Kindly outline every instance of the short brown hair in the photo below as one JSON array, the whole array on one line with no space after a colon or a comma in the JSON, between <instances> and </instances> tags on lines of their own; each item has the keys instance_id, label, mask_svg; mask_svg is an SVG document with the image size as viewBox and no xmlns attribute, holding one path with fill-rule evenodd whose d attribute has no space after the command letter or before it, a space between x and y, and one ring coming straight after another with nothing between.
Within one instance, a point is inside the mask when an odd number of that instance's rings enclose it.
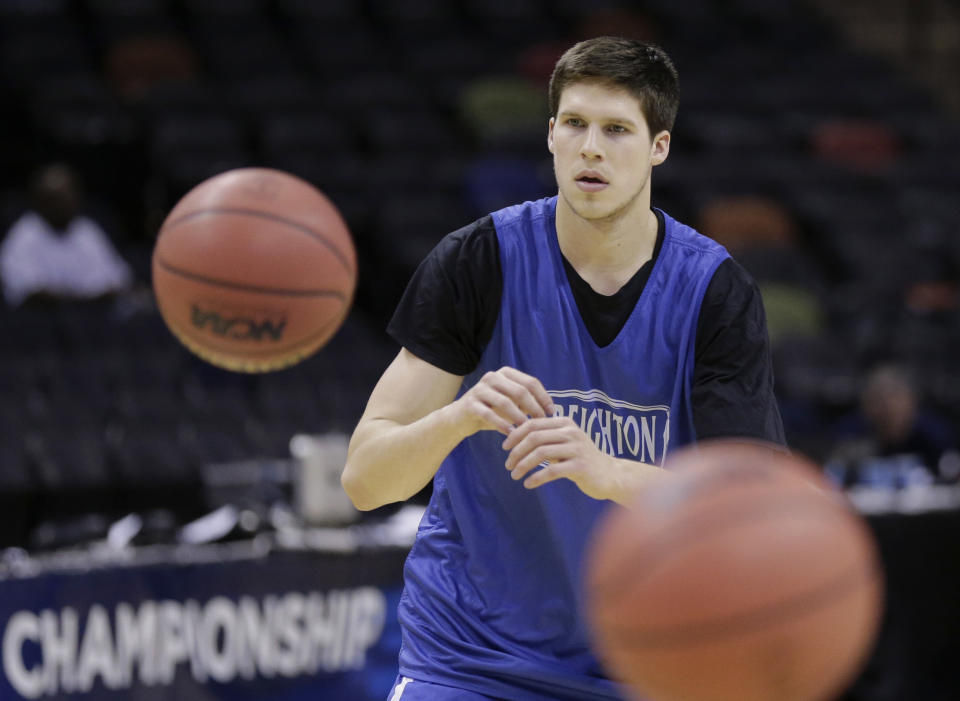
<instances>
[{"instance_id":1,"label":"short brown hair","mask_svg":"<svg viewBox=\"0 0 960 701\"><path fill-rule=\"evenodd\" d=\"M549 97L551 116L556 117L562 92L570 84L581 82L599 82L623 89L637 98L652 135L664 130L672 131L679 104L679 80L677 71L668 55L659 46L638 40L604 36L579 42L566 51L556 63L549 84Z\"/></svg>"}]
</instances>

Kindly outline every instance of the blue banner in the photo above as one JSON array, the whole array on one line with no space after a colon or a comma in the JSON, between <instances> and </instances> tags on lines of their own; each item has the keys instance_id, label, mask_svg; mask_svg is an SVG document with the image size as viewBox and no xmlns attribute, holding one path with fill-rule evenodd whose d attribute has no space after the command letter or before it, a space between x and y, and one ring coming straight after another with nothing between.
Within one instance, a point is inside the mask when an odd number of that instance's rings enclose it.
<instances>
[{"instance_id":1,"label":"blue banner","mask_svg":"<svg viewBox=\"0 0 960 701\"><path fill-rule=\"evenodd\" d=\"M282 700L384 700L395 677L400 637L396 616L404 550L391 548L348 554L279 551L258 556L224 557L224 551L210 550L205 557L179 558L175 549L150 564L96 566L83 571L49 571L0 581L0 613L2 665L0 699L176 699L180 701L261 699Z\"/></svg>"}]
</instances>

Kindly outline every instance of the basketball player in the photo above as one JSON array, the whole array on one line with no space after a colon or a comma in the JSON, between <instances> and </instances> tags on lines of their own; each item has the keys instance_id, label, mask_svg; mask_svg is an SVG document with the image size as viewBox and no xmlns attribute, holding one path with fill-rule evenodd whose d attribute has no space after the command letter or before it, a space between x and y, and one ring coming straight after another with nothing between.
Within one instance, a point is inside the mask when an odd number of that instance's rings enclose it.
<instances>
[{"instance_id":1,"label":"basketball player","mask_svg":"<svg viewBox=\"0 0 960 701\"><path fill-rule=\"evenodd\" d=\"M664 454L694 440L727 436L783 443L782 423L775 402L765 318L757 286L722 247L651 206L651 169L667 158L678 101L677 71L663 50L641 42L607 37L578 43L561 56L551 77L547 143L554 160L559 196L505 208L447 236L418 268L387 329L403 348L381 378L352 437L342 483L356 506L365 510L409 498L433 480L433 495L407 563L399 616L403 632L399 676L389 701L621 699L593 656L580 607L581 566L593 524L614 501L625 505L642 484L664 478Z\"/></svg>"}]
</instances>

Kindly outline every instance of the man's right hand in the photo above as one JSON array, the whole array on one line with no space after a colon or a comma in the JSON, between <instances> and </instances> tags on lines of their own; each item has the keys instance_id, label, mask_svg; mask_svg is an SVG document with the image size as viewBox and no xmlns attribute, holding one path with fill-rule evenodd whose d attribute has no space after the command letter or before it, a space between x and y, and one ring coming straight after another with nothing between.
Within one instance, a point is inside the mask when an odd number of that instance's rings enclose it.
<instances>
[{"instance_id":1,"label":"man's right hand","mask_svg":"<svg viewBox=\"0 0 960 701\"><path fill-rule=\"evenodd\" d=\"M538 379L511 367L503 367L498 370L488 372L469 390L454 403L459 420L463 421L469 436L481 430L495 430L505 435L528 418L539 418L553 416L554 410L552 399Z\"/></svg>"}]
</instances>

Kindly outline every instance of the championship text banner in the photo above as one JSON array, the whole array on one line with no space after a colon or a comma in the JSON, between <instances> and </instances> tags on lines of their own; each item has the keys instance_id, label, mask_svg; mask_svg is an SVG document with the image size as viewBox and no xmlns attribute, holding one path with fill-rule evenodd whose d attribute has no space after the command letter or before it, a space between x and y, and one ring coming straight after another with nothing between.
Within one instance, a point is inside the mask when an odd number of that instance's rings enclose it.
<instances>
[{"instance_id":1,"label":"championship text banner","mask_svg":"<svg viewBox=\"0 0 960 701\"><path fill-rule=\"evenodd\" d=\"M86 572L52 572L0 581L0 699L243 699L384 699L395 677L400 635L396 617L404 552L388 549L347 555L310 552L278 552L254 558L96 568Z\"/></svg>"}]
</instances>

